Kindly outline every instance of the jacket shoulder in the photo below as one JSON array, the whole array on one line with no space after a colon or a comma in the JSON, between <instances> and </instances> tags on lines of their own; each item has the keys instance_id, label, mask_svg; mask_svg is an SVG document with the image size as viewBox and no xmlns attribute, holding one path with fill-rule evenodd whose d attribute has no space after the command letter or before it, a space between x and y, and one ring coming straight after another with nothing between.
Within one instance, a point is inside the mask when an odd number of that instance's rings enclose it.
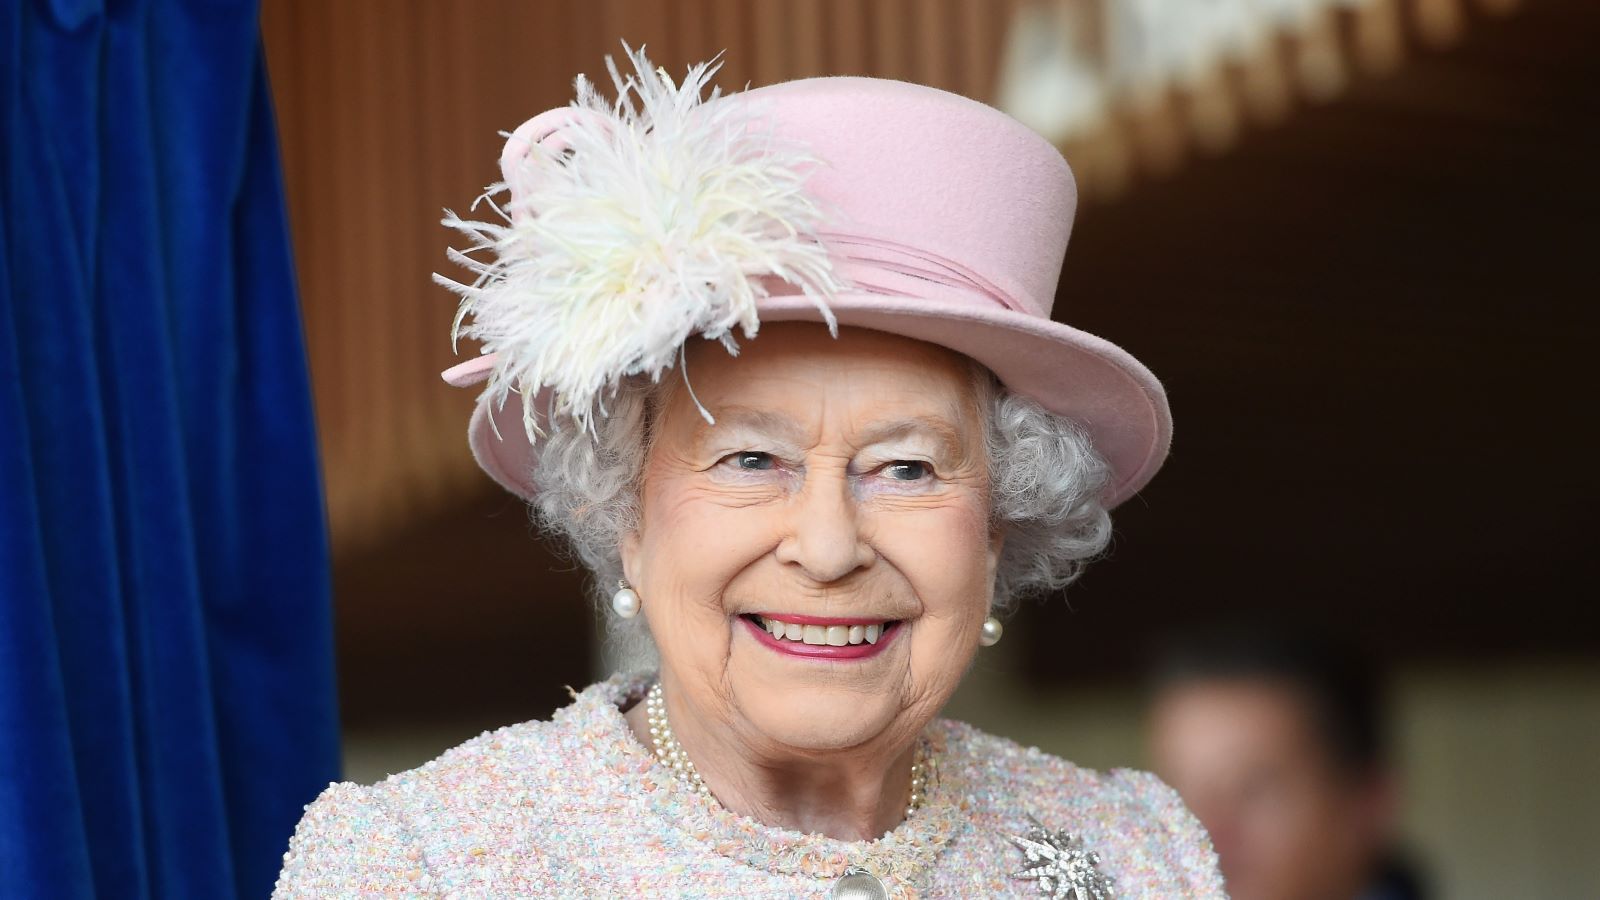
<instances>
[{"instance_id":1,"label":"jacket shoulder","mask_svg":"<svg viewBox=\"0 0 1600 900\"><path fill-rule=\"evenodd\" d=\"M397 773L373 785L333 784L308 807L293 837L273 896L275 900L371 895L426 897L472 873L479 862L486 864L501 842L529 836L548 820L550 802L558 800L560 792L552 783L560 752L560 728L554 721L533 721L486 732L413 769ZM527 860L532 875L540 868L541 860Z\"/></svg>"},{"instance_id":2,"label":"jacket shoulder","mask_svg":"<svg viewBox=\"0 0 1600 900\"><path fill-rule=\"evenodd\" d=\"M371 788L346 782L330 784L305 810L292 838L272 895L273 900L312 900L316 898L365 896L374 893L399 897L430 897L430 877L414 836Z\"/></svg>"}]
</instances>

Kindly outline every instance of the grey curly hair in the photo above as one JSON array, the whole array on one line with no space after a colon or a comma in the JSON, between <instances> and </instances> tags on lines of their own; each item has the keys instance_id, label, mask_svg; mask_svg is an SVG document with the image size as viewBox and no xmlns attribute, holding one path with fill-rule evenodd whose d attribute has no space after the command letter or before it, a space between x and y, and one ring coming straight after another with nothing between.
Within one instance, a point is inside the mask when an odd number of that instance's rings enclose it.
<instances>
[{"instance_id":1,"label":"grey curly hair","mask_svg":"<svg viewBox=\"0 0 1600 900\"><path fill-rule=\"evenodd\" d=\"M1109 467L1074 420L1048 412L1039 403L1004 388L987 368L972 362L973 389L978 408L985 414L992 526L1006 533L990 604L991 611L1007 613L1020 598L1045 594L1069 584L1110 543L1110 517L1100 498L1110 478ZM652 417L667 401L680 380L669 377L658 383L642 378L626 379L606 404L607 415L595 418L593 433L570 427L555 429L544 438L532 474L540 491L531 507L539 530L565 544L593 576L590 595L603 612L622 577L621 538L638 524L640 484L652 436ZM628 619L606 615L615 654L632 668L654 664L655 651L643 618Z\"/></svg>"}]
</instances>

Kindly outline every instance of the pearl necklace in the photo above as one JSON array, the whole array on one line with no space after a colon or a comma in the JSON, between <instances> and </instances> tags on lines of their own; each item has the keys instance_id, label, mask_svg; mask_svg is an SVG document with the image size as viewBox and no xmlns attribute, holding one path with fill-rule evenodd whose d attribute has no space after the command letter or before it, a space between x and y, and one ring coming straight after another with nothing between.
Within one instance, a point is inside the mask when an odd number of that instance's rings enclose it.
<instances>
[{"instance_id":1,"label":"pearl necklace","mask_svg":"<svg viewBox=\"0 0 1600 900\"><path fill-rule=\"evenodd\" d=\"M646 698L646 711L653 748L657 757L696 792L710 799L714 799L709 789L675 737L668 721L662 685L657 681L650 689ZM910 791L905 816L909 815L921 807L925 799L926 779L924 775L929 765L925 743L919 739L912 764Z\"/></svg>"}]
</instances>

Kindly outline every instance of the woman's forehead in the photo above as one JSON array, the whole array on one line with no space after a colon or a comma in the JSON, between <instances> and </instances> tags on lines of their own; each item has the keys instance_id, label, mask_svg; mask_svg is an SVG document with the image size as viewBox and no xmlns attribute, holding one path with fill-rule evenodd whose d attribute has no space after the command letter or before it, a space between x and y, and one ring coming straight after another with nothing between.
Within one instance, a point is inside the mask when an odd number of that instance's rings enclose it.
<instances>
[{"instance_id":1,"label":"woman's forehead","mask_svg":"<svg viewBox=\"0 0 1600 900\"><path fill-rule=\"evenodd\" d=\"M960 453L969 441L971 423L964 421L959 403L931 411L910 410L899 404L854 405L842 423L852 444L864 446L907 440L930 442L939 450L952 455ZM799 415L785 410L744 406L724 406L713 413L714 423L699 417L695 437L697 443L751 437L777 441L792 446L807 446L819 438L818 432L829 424L822 415L806 415L806 411L823 412L819 407L808 411L801 402Z\"/></svg>"},{"instance_id":2,"label":"woman's forehead","mask_svg":"<svg viewBox=\"0 0 1600 900\"><path fill-rule=\"evenodd\" d=\"M837 339L820 326L787 324L766 329L735 358L715 346L703 346L687 357L683 384L675 385L662 409L664 419L679 419L678 427L692 424L697 436L738 431L801 441L824 425L849 429L856 439L876 441L923 434L951 444L965 443L963 436L974 424L977 368L966 358L945 349L911 339L859 329L842 329ZM700 407L710 414L715 424L705 422Z\"/></svg>"}]
</instances>

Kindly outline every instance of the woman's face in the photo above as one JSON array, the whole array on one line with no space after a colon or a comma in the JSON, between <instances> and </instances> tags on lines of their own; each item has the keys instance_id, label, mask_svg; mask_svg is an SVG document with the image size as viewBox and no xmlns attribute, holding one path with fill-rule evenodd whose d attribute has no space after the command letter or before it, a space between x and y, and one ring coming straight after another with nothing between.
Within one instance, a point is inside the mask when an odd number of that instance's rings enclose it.
<instances>
[{"instance_id":1,"label":"woman's face","mask_svg":"<svg viewBox=\"0 0 1600 900\"><path fill-rule=\"evenodd\" d=\"M683 386L673 389L655 416L655 439L645 466L640 524L622 548L627 576L637 590L662 659L665 687L701 721L727 728L756 749L816 751L906 744L949 698L976 650L982 621L987 615L1000 543L990 529L984 435L967 361L943 348L875 331L842 329L836 340L817 324L768 325L735 359L711 342L693 342L687 354L689 386L716 421L708 425Z\"/></svg>"}]
</instances>

